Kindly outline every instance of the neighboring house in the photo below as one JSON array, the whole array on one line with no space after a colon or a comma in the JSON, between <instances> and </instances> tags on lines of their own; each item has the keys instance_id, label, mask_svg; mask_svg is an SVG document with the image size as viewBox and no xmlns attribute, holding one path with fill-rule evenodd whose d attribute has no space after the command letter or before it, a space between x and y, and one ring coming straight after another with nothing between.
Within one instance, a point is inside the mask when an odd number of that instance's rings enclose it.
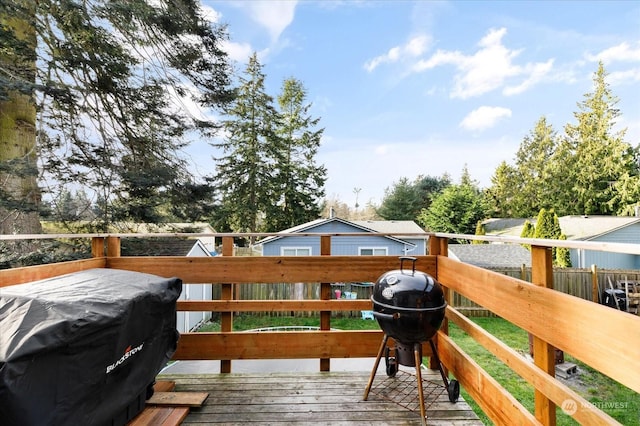
<instances>
[{"instance_id":1,"label":"neighboring house","mask_svg":"<svg viewBox=\"0 0 640 426\"><path fill-rule=\"evenodd\" d=\"M531 266L531 254L529 250L517 244L448 244L448 256L453 259L476 266L488 269L509 268L513 267L518 268L525 264L526 268Z\"/></svg>"},{"instance_id":2,"label":"neighboring house","mask_svg":"<svg viewBox=\"0 0 640 426\"><path fill-rule=\"evenodd\" d=\"M427 233L423 230L413 221L349 221L335 217L332 218L315 220L280 232L283 233L324 233L328 234L349 233L384 233L390 235L380 236L331 236L331 255L404 255L409 256L426 254L426 247ZM293 237L281 236L272 236L258 242L262 247L262 255L267 256L291 256L320 255L320 238L316 236ZM407 235L409 234L425 234L423 235Z\"/></svg>"},{"instance_id":3,"label":"neighboring house","mask_svg":"<svg viewBox=\"0 0 640 426\"><path fill-rule=\"evenodd\" d=\"M640 244L640 217L600 216L564 216L559 218L559 222L562 233L566 235L567 240L615 243L623 243ZM631 254L605 252L580 249L570 249L572 267L579 268L588 268L592 265L596 265L602 269L640 269L640 256ZM535 225L535 219L489 219L483 222L487 235L520 236L526 220Z\"/></svg>"},{"instance_id":4,"label":"neighboring house","mask_svg":"<svg viewBox=\"0 0 640 426\"><path fill-rule=\"evenodd\" d=\"M151 238L123 238L121 244L121 256L172 256L205 257L211 256L210 251L204 245L200 239L170 238L157 237ZM177 329L182 333L189 332L204 322L211 318L211 312L177 312ZM182 292L178 300L212 300L212 284L191 284L183 286Z\"/></svg>"}]
</instances>

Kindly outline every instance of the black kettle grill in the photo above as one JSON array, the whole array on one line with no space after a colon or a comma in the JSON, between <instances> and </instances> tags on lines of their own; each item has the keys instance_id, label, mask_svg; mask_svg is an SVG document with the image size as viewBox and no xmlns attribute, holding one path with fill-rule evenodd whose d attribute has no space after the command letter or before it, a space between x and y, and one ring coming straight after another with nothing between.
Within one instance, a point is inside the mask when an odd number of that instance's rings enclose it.
<instances>
[{"instance_id":1,"label":"black kettle grill","mask_svg":"<svg viewBox=\"0 0 640 426\"><path fill-rule=\"evenodd\" d=\"M395 377L399 365L415 367L418 386L421 414L424 423L426 415L424 405L421 373L420 369L422 357L422 343L428 341L442 377L449 399L453 403L458 400L460 390L459 383L454 379L448 380L438 356L437 350L432 338L438 331L444 319L447 304L440 284L430 275L415 269L416 257L400 257L400 269L386 272L379 277L374 286L372 298L374 315L384 333L384 337L364 395L364 401L368 397L381 357L384 352L386 367L386 372L389 377ZM404 269L404 261L413 261L412 269ZM396 347L386 346L389 336L395 341Z\"/></svg>"}]
</instances>

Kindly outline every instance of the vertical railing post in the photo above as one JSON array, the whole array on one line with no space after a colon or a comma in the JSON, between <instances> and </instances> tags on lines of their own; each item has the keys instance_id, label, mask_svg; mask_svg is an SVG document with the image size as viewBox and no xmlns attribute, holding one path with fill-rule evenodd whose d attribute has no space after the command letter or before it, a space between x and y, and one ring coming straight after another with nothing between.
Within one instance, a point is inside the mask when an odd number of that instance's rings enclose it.
<instances>
[{"instance_id":1,"label":"vertical railing post","mask_svg":"<svg viewBox=\"0 0 640 426\"><path fill-rule=\"evenodd\" d=\"M531 246L532 266L532 283L542 287L553 289L553 266L552 251L551 247ZM550 344L534 335L532 336L533 346L533 356L535 365L542 369L551 376L555 376L555 348ZM535 399L535 416L543 425L554 426L556 423L556 405L540 391L536 389L534 397Z\"/></svg>"},{"instance_id":2,"label":"vertical railing post","mask_svg":"<svg viewBox=\"0 0 640 426\"><path fill-rule=\"evenodd\" d=\"M221 332L233 332L233 312L223 312L221 315ZM233 256L233 237L226 236L222 238L222 256ZM234 292L233 291L233 283L223 283L221 286L221 300L232 300ZM220 360L220 373L231 373L231 360Z\"/></svg>"},{"instance_id":3,"label":"vertical railing post","mask_svg":"<svg viewBox=\"0 0 640 426\"><path fill-rule=\"evenodd\" d=\"M322 235L320 238L320 256L327 256L331 255L331 237L327 235ZM331 327L330 321L331 319L331 311L320 311L320 329L324 331L329 331ZM332 295L331 292L331 283L326 283L324 282L320 284L320 300L331 300ZM325 372L330 370L330 358L320 358L320 371Z\"/></svg>"},{"instance_id":4,"label":"vertical railing post","mask_svg":"<svg viewBox=\"0 0 640 426\"><path fill-rule=\"evenodd\" d=\"M434 236L429 236L429 254L436 256L448 256L448 239ZM443 285L442 287L444 298L448 305L451 305L452 297L450 289ZM448 336L448 319L445 317L439 331ZM429 369L439 369L439 366L436 364L435 357L429 357ZM448 376L448 370L443 366L444 375ZM437 274L438 268L437 261L436 263L436 280L438 280ZM435 338L436 348L437 346L437 333Z\"/></svg>"},{"instance_id":5,"label":"vertical railing post","mask_svg":"<svg viewBox=\"0 0 640 426\"><path fill-rule=\"evenodd\" d=\"M113 236L109 236L106 238L107 246L107 257L120 257L121 255L121 246L120 241L121 243L120 237Z\"/></svg>"},{"instance_id":6,"label":"vertical railing post","mask_svg":"<svg viewBox=\"0 0 640 426\"><path fill-rule=\"evenodd\" d=\"M92 257L104 257L105 255L105 241L103 237L92 237L91 244L91 253Z\"/></svg>"},{"instance_id":7,"label":"vertical railing post","mask_svg":"<svg viewBox=\"0 0 640 426\"><path fill-rule=\"evenodd\" d=\"M597 266L593 263L591 267L592 289L592 300L595 304L599 302L599 292L598 283Z\"/></svg>"}]
</instances>

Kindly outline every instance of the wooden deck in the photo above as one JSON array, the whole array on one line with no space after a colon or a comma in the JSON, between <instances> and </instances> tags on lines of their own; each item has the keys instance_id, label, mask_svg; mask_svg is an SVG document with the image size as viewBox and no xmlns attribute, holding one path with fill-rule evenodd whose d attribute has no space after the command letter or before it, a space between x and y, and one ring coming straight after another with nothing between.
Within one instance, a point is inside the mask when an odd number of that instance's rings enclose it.
<instances>
[{"instance_id":1,"label":"wooden deck","mask_svg":"<svg viewBox=\"0 0 640 426\"><path fill-rule=\"evenodd\" d=\"M187 375L183 374L161 375L157 379L176 381L175 391L208 392L209 396L201 408L192 408L182 425L241 424L251 423L275 425L287 424L342 425L358 424L377 425L421 424L417 393L415 373L403 367L393 379L378 373L367 401L362 399L370 373L362 372L230 374ZM483 424L462 397L454 404L449 401L440 376L436 370L423 370L423 384L428 425L456 425L475 426Z\"/></svg>"}]
</instances>

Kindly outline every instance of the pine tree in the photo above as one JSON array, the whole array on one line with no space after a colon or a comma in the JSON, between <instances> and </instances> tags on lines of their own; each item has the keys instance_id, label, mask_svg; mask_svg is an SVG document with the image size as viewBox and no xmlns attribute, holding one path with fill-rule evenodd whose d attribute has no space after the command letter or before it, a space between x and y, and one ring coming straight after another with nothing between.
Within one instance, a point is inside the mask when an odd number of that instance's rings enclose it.
<instances>
[{"instance_id":1,"label":"pine tree","mask_svg":"<svg viewBox=\"0 0 640 426\"><path fill-rule=\"evenodd\" d=\"M429 209L423 209L416 220L429 231L465 234L473 234L477 223L486 218L487 209L483 196L473 180L469 176L466 167L463 171L461 184L448 186L438 195L434 199Z\"/></svg>"},{"instance_id":2,"label":"pine tree","mask_svg":"<svg viewBox=\"0 0 640 426\"><path fill-rule=\"evenodd\" d=\"M543 208L540 211L537 217L534 234L534 238L549 239L561 239L562 235L563 235L561 229L558 216L552 208L548 210ZM560 260L564 263L566 263L566 253L558 253L558 247L552 247L552 256L554 264L559 264Z\"/></svg>"},{"instance_id":3,"label":"pine tree","mask_svg":"<svg viewBox=\"0 0 640 426\"><path fill-rule=\"evenodd\" d=\"M38 140L32 131L29 141L19 142L33 157L37 152L47 186L54 196L69 185L84 188L93 199L100 197L105 208L99 218L102 230L113 220L144 220L159 221L168 216L167 203L198 203L186 190L197 187L180 152L186 143L186 133L196 128L210 133L216 129L216 123L195 119L167 93L183 96L193 92L195 101L209 108L223 107L234 95L228 88L231 69L220 46L226 35L226 28L205 22L197 0L148 2L144 0L79 2L72 0L18 0L0 3L0 52L11 52L12 58L0 56L1 70L9 70L5 65L7 60L17 67L6 74L0 71L0 97L2 110L18 111L18 94L26 94L32 111L38 110ZM16 165L0 157L2 169L16 170ZM1 139L13 145L14 139ZM20 37L28 33L28 40Z\"/></svg>"},{"instance_id":4,"label":"pine tree","mask_svg":"<svg viewBox=\"0 0 640 426\"><path fill-rule=\"evenodd\" d=\"M278 100L280 115L276 130L278 146L274 150L276 157L274 184L274 202L269 205L273 208L267 210L265 231L276 232L319 218L320 213L320 202L324 194L324 186L327 171L324 166L316 164L316 158L324 129L316 129L320 119L310 117L309 112L311 104L306 103L306 91L301 81L291 78L284 81Z\"/></svg>"},{"instance_id":5,"label":"pine tree","mask_svg":"<svg viewBox=\"0 0 640 426\"><path fill-rule=\"evenodd\" d=\"M559 158L562 163L556 162L557 171L569 169L569 173L564 182L571 183L570 194L564 194L564 200L572 197L576 199L576 205L573 214L613 214L625 208L616 192L627 175L637 175L638 167L636 156L637 152L624 140L625 130L613 132L613 128L621 114L617 108L618 98L613 95L606 81L607 74L601 62L593 78L594 90L584 96L584 100L578 104L579 112L573 113L578 123L565 126L566 139L563 144L564 155ZM560 200L555 204L560 206Z\"/></svg>"},{"instance_id":6,"label":"pine tree","mask_svg":"<svg viewBox=\"0 0 640 426\"><path fill-rule=\"evenodd\" d=\"M222 150L222 156L216 159L216 173L214 181L221 198L221 211L225 213L215 225L219 228L227 227L236 232L259 232L265 228L264 219L267 214L280 199L281 191L277 184L277 166L281 159L283 142L277 132L281 118L273 104L273 98L265 92L265 75L255 53L249 59L244 75L240 77L240 85L237 91L237 97L227 111L228 118L224 123L227 135L222 142L214 143L213 146Z\"/></svg>"},{"instance_id":7,"label":"pine tree","mask_svg":"<svg viewBox=\"0 0 640 426\"><path fill-rule=\"evenodd\" d=\"M35 95L34 86L36 78L36 29L30 25L35 14L35 3L7 4L13 2L4 2L0 9L0 183L0 234L42 233L37 210L40 203L40 190L37 184L36 109L32 99ZM22 11L21 17L14 12L18 9Z\"/></svg>"},{"instance_id":8,"label":"pine tree","mask_svg":"<svg viewBox=\"0 0 640 426\"><path fill-rule=\"evenodd\" d=\"M482 236L486 235L486 231L482 221L478 221L476 225L475 235ZM487 241L477 240L472 240L471 244L488 244L488 242Z\"/></svg>"},{"instance_id":9,"label":"pine tree","mask_svg":"<svg viewBox=\"0 0 640 426\"><path fill-rule=\"evenodd\" d=\"M416 189L405 176L398 181L394 183L392 188L385 188L384 197L380 206L377 210L378 215L387 220L415 220L420 210L419 199Z\"/></svg>"},{"instance_id":10,"label":"pine tree","mask_svg":"<svg viewBox=\"0 0 640 426\"><path fill-rule=\"evenodd\" d=\"M549 169L549 164L558 143L557 136L551 125L547 123L546 119L543 115L536 123L533 131L525 137L516 154L517 184L519 188L515 196L513 210L518 217L532 217L543 207L554 207L550 205L550 190L553 186Z\"/></svg>"},{"instance_id":11,"label":"pine tree","mask_svg":"<svg viewBox=\"0 0 640 426\"><path fill-rule=\"evenodd\" d=\"M563 247L556 247L556 256L554 262L558 267L567 268L572 266L570 255L570 249ZM567 238L565 234L561 234L558 239L562 240L566 240Z\"/></svg>"},{"instance_id":12,"label":"pine tree","mask_svg":"<svg viewBox=\"0 0 640 426\"><path fill-rule=\"evenodd\" d=\"M515 199L518 197L518 193L521 189L521 182L519 178L517 170L503 160L496 169L491 179L491 186L485 191L485 195L492 217L499 217L503 218L518 217L520 212L514 207L516 203Z\"/></svg>"}]
</instances>

